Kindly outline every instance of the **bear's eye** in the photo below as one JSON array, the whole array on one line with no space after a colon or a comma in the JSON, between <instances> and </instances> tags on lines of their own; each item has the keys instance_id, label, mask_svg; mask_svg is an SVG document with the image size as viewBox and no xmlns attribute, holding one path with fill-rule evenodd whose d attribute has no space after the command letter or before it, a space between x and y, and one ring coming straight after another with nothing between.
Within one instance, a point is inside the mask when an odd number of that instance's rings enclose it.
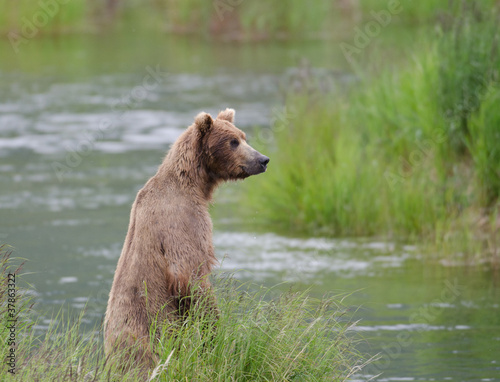
<instances>
[{"instance_id":1,"label":"bear's eye","mask_svg":"<svg viewBox=\"0 0 500 382\"><path fill-rule=\"evenodd\" d=\"M230 142L231 148L235 149L236 148L238 147L239 143L240 142L236 139L232 139Z\"/></svg>"}]
</instances>

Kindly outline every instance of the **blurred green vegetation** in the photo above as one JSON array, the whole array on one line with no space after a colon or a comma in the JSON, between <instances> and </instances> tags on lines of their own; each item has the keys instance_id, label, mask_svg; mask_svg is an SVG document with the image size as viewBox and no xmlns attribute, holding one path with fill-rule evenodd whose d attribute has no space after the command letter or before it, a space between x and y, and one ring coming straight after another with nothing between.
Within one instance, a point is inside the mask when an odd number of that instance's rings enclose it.
<instances>
[{"instance_id":1,"label":"blurred green vegetation","mask_svg":"<svg viewBox=\"0 0 500 382\"><path fill-rule=\"evenodd\" d=\"M26 0L11 1L7 0L0 0L0 7L2 11L0 14L0 29L2 33L13 32L23 34L27 37L38 34L39 31L43 34L49 33L76 32L88 30L86 24L87 18L91 13L91 9L90 2L82 1L71 1L66 4L66 1L47 1L37 2Z\"/></svg>"},{"instance_id":2,"label":"blurred green vegetation","mask_svg":"<svg viewBox=\"0 0 500 382\"><path fill-rule=\"evenodd\" d=\"M383 70L377 77L360 75L361 83L347 94L314 92L310 91L289 95L286 108L288 115L285 125L276 124L272 127L274 142L259 147L271 156L270 173L248 184L251 208L258 209L261 219L290 230L333 235L383 235L400 238L404 237L440 247L440 257L448 253L461 257L466 253L469 261L499 261L500 196L500 135L499 82L500 60L498 52L498 13L465 4L460 6L453 17L436 22L436 32L429 38L425 47L414 53L412 62L398 70Z\"/></svg>"},{"instance_id":3,"label":"blurred green vegetation","mask_svg":"<svg viewBox=\"0 0 500 382\"><path fill-rule=\"evenodd\" d=\"M34 35L90 32L95 33L116 25L138 26L182 34L192 34L207 37L220 37L233 40L288 39L329 39L351 30L352 22L357 23L373 19L373 13L395 8L403 10L394 15L394 20L405 24L429 22L442 18L454 1L372 0L317 0L313 4L303 1L255 0L251 1L241 0L93 0L42 0L38 2L27 0L0 0L0 31L4 34L11 32L28 36L35 29ZM496 0L481 0L483 6L490 7L496 4Z\"/></svg>"}]
</instances>

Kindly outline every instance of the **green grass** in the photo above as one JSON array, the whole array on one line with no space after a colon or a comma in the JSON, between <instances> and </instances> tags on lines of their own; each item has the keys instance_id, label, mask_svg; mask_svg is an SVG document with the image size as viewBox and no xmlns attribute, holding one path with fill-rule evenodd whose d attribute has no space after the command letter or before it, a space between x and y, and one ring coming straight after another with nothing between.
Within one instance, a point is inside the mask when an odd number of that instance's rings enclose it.
<instances>
[{"instance_id":1,"label":"green grass","mask_svg":"<svg viewBox=\"0 0 500 382\"><path fill-rule=\"evenodd\" d=\"M216 328L212 331L207 330L209 319L202 312L195 309L180 328L176 328L177 336L168 336L162 341L160 349L163 361L169 359L160 380L167 381L177 380L202 381L337 381L346 380L357 369L356 364L360 365L361 359L354 349L353 343L348 332L349 324L345 317L346 311L339 303L337 298L326 297L322 299L310 298L306 292L291 292L277 295L272 289L261 288L258 292L249 292L244 285L224 283L224 288L219 288L218 301L221 311L221 318L217 321Z\"/></svg>"},{"instance_id":2,"label":"green grass","mask_svg":"<svg viewBox=\"0 0 500 382\"><path fill-rule=\"evenodd\" d=\"M379 235L418 241L439 248L440 256L452 252L462 259L465 252L471 260L499 262L498 241L500 161L499 157L500 111L498 107L500 63L498 53L498 13L462 8L452 24L438 24L440 29L405 68L386 70L369 79L360 74L361 81L346 94L300 94L290 96L286 104L291 116L285 128L270 127L274 132L274 142L261 149L271 157L269 173L247 184L251 211L257 210L262 221L291 230L312 234L343 235Z\"/></svg>"},{"instance_id":3,"label":"green grass","mask_svg":"<svg viewBox=\"0 0 500 382\"><path fill-rule=\"evenodd\" d=\"M343 296L316 299L303 292L280 293L272 289L261 288L255 291L232 279L219 279L216 287L220 317L213 328L213 317L207 317L201 303L194 308L182 323L165 327L160 341L153 340L152 344L160 355L161 361L155 372L153 381L344 381L353 373L358 372L366 362L355 349L355 333L349 330L354 324L349 321L349 310L342 305ZM8 380L19 381L128 381L141 380L139 370L132 365L131 371L124 374L116 369L103 354L102 335L98 329L88 332L82 331L81 324L84 313L76 317L62 311L53 319L48 329L41 332L32 330L37 323L30 299L21 298L18 289L16 305L17 318L16 331L16 373ZM7 313L7 273L14 272L5 246L0 248L1 261L0 288L0 335L2 359L10 349L6 341L9 335L6 325ZM0 375L7 375L9 366L2 362L0 366Z\"/></svg>"},{"instance_id":4,"label":"green grass","mask_svg":"<svg viewBox=\"0 0 500 382\"><path fill-rule=\"evenodd\" d=\"M479 186L480 192L479 198L485 206L494 206L500 197L500 176L499 172L500 158L500 121L500 114L498 110L500 103L500 89L496 88L490 90L485 94L479 107L478 112L473 115L468 126L468 136L465 140L476 169L475 175Z\"/></svg>"}]
</instances>

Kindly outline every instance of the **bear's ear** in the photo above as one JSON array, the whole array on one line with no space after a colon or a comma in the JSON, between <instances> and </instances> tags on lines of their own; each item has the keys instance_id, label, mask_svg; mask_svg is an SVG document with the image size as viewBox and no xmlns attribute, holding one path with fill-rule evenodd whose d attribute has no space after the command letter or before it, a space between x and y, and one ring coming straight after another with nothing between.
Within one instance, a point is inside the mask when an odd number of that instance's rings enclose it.
<instances>
[{"instance_id":1,"label":"bear's ear","mask_svg":"<svg viewBox=\"0 0 500 382\"><path fill-rule=\"evenodd\" d=\"M220 119L228 121L231 123L235 122L234 121L235 110L231 108L225 108L227 109L218 113L217 119Z\"/></svg>"},{"instance_id":2,"label":"bear's ear","mask_svg":"<svg viewBox=\"0 0 500 382\"><path fill-rule=\"evenodd\" d=\"M200 132L202 136L206 134L211 128L214 122L212 118L209 114L205 112L201 112L196 116L195 120L195 124L197 128Z\"/></svg>"}]
</instances>

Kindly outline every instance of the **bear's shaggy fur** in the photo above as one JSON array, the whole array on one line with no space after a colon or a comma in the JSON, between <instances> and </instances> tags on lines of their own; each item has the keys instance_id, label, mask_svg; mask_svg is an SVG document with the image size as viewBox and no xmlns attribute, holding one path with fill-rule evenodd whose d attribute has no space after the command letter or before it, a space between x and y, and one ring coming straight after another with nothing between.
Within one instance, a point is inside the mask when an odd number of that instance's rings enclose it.
<instances>
[{"instance_id":1,"label":"bear's shaggy fur","mask_svg":"<svg viewBox=\"0 0 500 382\"><path fill-rule=\"evenodd\" d=\"M208 211L214 189L223 181L242 179L265 171L270 159L248 146L244 133L233 125L235 110L227 109L219 113L215 121L208 113L200 113L193 124L174 143L157 172L138 193L132 207L128 231L112 284L104 323L105 353L109 355L125 351L128 361L146 368L154 366L155 356L149 345L149 330L153 321L178 320L189 305L180 302L184 298L194 299L190 286L197 282L199 288L208 298L203 300L212 309L216 309L215 297L211 295L208 276L216 262L212 240L212 224Z\"/></svg>"}]
</instances>

